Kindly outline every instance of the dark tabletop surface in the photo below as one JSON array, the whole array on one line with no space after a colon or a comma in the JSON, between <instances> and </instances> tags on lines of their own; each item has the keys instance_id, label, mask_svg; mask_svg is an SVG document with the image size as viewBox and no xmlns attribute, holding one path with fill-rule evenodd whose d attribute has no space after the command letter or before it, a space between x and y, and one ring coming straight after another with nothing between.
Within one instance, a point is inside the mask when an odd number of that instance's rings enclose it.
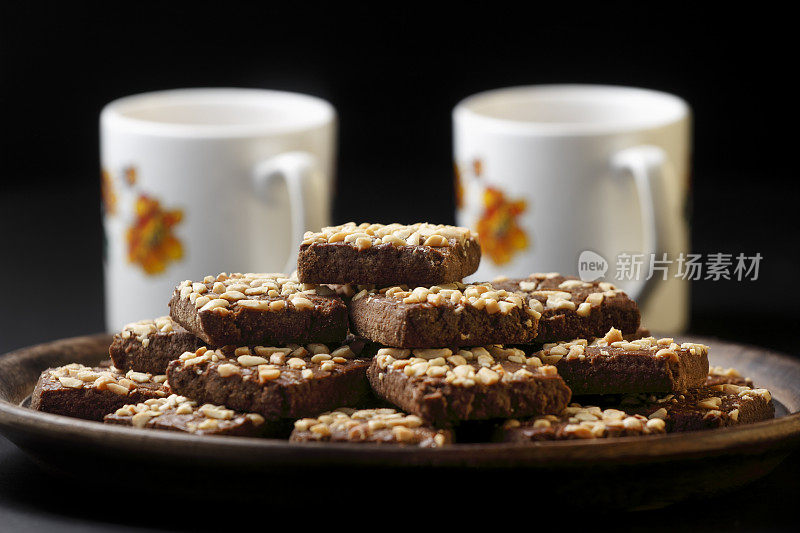
<instances>
[{"instance_id":1,"label":"dark tabletop surface","mask_svg":"<svg viewBox=\"0 0 800 533\"><path fill-rule=\"evenodd\" d=\"M272 511L279 511L289 520L310 523L316 518L323 519L331 512L352 513L359 524L368 525L371 517L387 520L385 512L402 520L391 501L398 496L406 502L419 499L419 516L447 521L448 526L471 521L473 514L465 504L465 494L483 495L489 502L507 499L514 508L541 505L543 514L552 507L545 493L528 491L531 482L512 472L499 476L483 476L467 470L446 480L429 481L428 490L420 492L419 486L400 486L392 481L392 476L379 476L374 491L359 494L337 493L335 480L315 480L318 488L309 490L308 479L305 486L272 488L265 485L265 492L248 500L227 501L222 494L223 489L211 492L208 498L184 497L169 490L167 472L146 497L130 494L124 488L124 477L136 475L132 472L111 472L105 480L63 478L43 470L12 444L0 437L0 531L101 531L229 529L268 523ZM795 452L770 475L738 491L674 505L663 509L610 514L605 519L602 512L585 510L577 501L570 504L569 524L583 523L594 530L612 527L616 530L647 531L682 531L691 526L695 530L780 530L794 528L797 522L796 504L800 499L800 454ZM249 510L232 523L218 509L232 506ZM323 499L335 507L342 506L341 510L323 511ZM478 480L482 486L465 493L462 487L475 487Z\"/></svg>"}]
</instances>

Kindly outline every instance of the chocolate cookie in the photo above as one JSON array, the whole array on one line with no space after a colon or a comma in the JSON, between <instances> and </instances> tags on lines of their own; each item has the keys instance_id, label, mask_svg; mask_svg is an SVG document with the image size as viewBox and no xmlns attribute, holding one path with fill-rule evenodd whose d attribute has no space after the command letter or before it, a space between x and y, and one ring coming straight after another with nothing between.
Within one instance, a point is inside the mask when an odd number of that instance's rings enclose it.
<instances>
[{"instance_id":1,"label":"chocolate cookie","mask_svg":"<svg viewBox=\"0 0 800 533\"><path fill-rule=\"evenodd\" d=\"M121 331L114 336L113 341L109 348L109 354L115 367L124 371L131 370L156 374L165 374L168 363L186 351L193 351L202 345L202 341L176 323L168 315L151 320L144 320L126 325Z\"/></svg>"},{"instance_id":2,"label":"chocolate cookie","mask_svg":"<svg viewBox=\"0 0 800 533\"><path fill-rule=\"evenodd\" d=\"M645 435L665 433L666 427L664 420L658 418L650 419L638 414L628 414L618 409L604 409L594 406L582 406L578 404L572 404L559 415L545 415L522 421L515 419L508 420L497 430L494 440L500 442L531 442L557 440L590 439Z\"/></svg>"},{"instance_id":3,"label":"chocolate cookie","mask_svg":"<svg viewBox=\"0 0 800 533\"><path fill-rule=\"evenodd\" d=\"M541 350L533 353L545 363L556 366L560 374L575 395L582 395L679 391L704 385L708 374L708 347L700 344L686 343L678 344L670 338L657 339L650 337L629 341L624 340L619 330L612 328L603 338L592 341L581 339L561 343L545 344Z\"/></svg>"},{"instance_id":4,"label":"chocolate cookie","mask_svg":"<svg viewBox=\"0 0 800 533\"><path fill-rule=\"evenodd\" d=\"M211 346L258 344L276 344L322 342L336 343L344 340L348 329L347 309L343 301L327 287L302 284L281 274L223 274L208 276L201 282L184 281L175 290L169 304L171 318Z\"/></svg>"},{"instance_id":5,"label":"chocolate cookie","mask_svg":"<svg viewBox=\"0 0 800 533\"><path fill-rule=\"evenodd\" d=\"M624 335L635 333L640 323L640 316L637 304L623 292L610 283L602 282L584 282L577 278L554 273L544 274L536 273L525 279L508 279L502 278L491 282L495 288L515 292L523 296L530 307L541 314L535 342L546 342L565 341L578 338L602 337L611 327L620 329Z\"/></svg>"},{"instance_id":6,"label":"chocolate cookie","mask_svg":"<svg viewBox=\"0 0 800 533\"><path fill-rule=\"evenodd\" d=\"M307 232L301 245L298 258L298 278L304 283L361 284L383 286L407 284L411 286L428 285L459 281L477 270L482 252L476 236L468 228L420 223L411 225L391 224L351 224L323 228L320 232Z\"/></svg>"},{"instance_id":7,"label":"chocolate cookie","mask_svg":"<svg viewBox=\"0 0 800 533\"><path fill-rule=\"evenodd\" d=\"M519 295L502 290L495 290L488 284L471 284L452 283L443 285L410 289L404 286L397 286L371 291L363 290L354 296L349 303L351 327L356 334L383 345L406 348L427 348L447 346L471 346L487 344L516 344L529 342L535 334L539 313L529 309Z\"/></svg>"},{"instance_id":8,"label":"chocolate cookie","mask_svg":"<svg viewBox=\"0 0 800 533\"><path fill-rule=\"evenodd\" d=\"M378 396L436 426L443 427L451 426L465 420L484 420L498 418L525 417L543 414L559 413L568 403L571 393L554 366L544 365L537 357L525 357L524 351L517 349L506 349L499 346L487 346L455 351L448 349L420 349L416 350L385 348L379 350L367 372L371 386Z\"/></svg>"},{"instance_id":9,"label":"chocolate cookie","mask_svg":"<svg viewBox=\"0 0 800 533\"><path fill-rule=\"evenodd\" d=\"M284 424L273 422L268 423L260 414L236 412L225 407L209 404L200 405L186 397L173 394L165 398L152 399L136 404L125 405L104 417L104 423L156 429L185 432L202 435L222 435L251 437L278 436L283 432Z\"/></svg>"},{"instance_id":10,"label":"chocolate cookie","mask_svg":"<svg viewBox=\"0 0 800 533\"><path fill-rule=\"evenodd\" d=\"M124 373L113 367L89 367L74 363L64 366L45 370L41 375L32 395L31 408L40 411L89 420L102 421L104 416L126 404L143 402L150 399L166 397L170 392L165 375L155 376L150 374L131 371Z\"/></svg>"},{"instance_id":11,"label":"chocolate cookie","mask_svg":"<svg viewBox=\"0 0 800 533\"><path fill-rule=\"evenodd\" d=\"M217 350L201 348L194 352L187 352L168 366L168 374L171 387L177 393L204 403L220 404L236 410L260 414L268 420L308 417L342 406L360 406L371 396L365 374L370 360L357 357L363 345L355 344L328 347L324 344L294 345L283 347L239 347L227 346Z\"/></svg>"},{"instance_id":12,"label":"chocolate cookie","mask_svg":"<svg viewBox=\"0 0 800 533\"><path fill-rule=\"evenodd\" d=\"M753 380L748 377L743 377L740 372L733 368L724 368L720 366L714 366L709 368L709 372L705 384L707 386L711 386L725 384L730 384L754 388Z\"/></svg>"},{"instance_id":13,"label":"chocolate cookie","mask_svg":"<svg viewBox=\"0 0 800 533\"><path fill-rule=\"evenodd\" d=\"M726 383L712 386L705 386L683 392L670 394L664 396L646 395L636 395L624 396L619 407L630 413L640 414L652 418L664 419L668 432L680 432L707 429L752 423L774 418L774 406L770 393L765 389L758 389Z\"/></svg>"},{"instance_id":14,"label":"chocolate cookie","mask_svg":"<svg viewBox=\"0 0 800 533\"><path fill-rule=\"evenodd\" d=\"M342 408L313 418L305 418L295 422L290 441L301 442L313 441L407 445L430 448L443 446L452 442L452 432L448 430L438 430L424 424L423 420L414 415L410 415L388 408L367 409L359 410Z\"/></svg>"}]
</instances>

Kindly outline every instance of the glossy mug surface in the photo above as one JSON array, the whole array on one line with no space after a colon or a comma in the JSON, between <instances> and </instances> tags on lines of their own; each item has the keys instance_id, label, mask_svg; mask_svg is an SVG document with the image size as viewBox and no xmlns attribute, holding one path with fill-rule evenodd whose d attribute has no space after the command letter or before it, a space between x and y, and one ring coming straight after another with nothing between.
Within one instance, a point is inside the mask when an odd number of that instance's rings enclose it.
<instances>
[{"instance_id":1,"label":"glossy mug surface","mask_svg":"<svg viewBox=\"0 0 800 533\"><path fill-rule=\"evenodd\" d=\"M665 281L656 276L647 281L646 267L638 277L626 272L620 280L615 266L621 254L642 254L646 265L650 255L672 259L689 250L689 231L685 214L689 191L690 109L682 99L669 94L636 88L582 85L556 85L506 88L482 93L465 99L453 110L454 152L456 175L457 223L479 231L484 257L474 279L492 279L498 276L521 277L536 271L578 275L581 254L586 263L606 261L604 278L637 297L643 312L643 323L655 331L676 332L684 328L688 318L688 283L670 273Z\"/></svg>"},{"instance_id":2,"label":"glossy mug surface","mask_svg":"<svg viewBox=\"0 0 800 533\"><path fill-rule=\"evenodd\" d=\"M275 272L294 269L295 252L305 230L329 224L335 145L336 113L326 101L302 94L254 89L184 89L143 94L119 99L107 105L101 115L101 149L103 216L106 243L105 256L106 327L114 331L129 322L165 314L173 287L181 281L221 272Z\"/></svg>"}]
</instances>

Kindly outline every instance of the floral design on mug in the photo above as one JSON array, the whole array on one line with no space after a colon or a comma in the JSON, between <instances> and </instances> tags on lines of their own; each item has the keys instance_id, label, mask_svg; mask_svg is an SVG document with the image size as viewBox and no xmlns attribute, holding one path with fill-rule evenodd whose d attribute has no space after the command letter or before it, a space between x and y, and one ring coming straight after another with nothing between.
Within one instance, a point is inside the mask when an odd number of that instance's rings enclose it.
<instances>
[{"instance_id":1,"label":"floral design on mug","mask_svg":"<svg viewBox=\"0 0 800 533\"><path fill-rule=\"evenodd\" d=\"M454 162L454 179L455 201L455 207L459 209L464 208L466 199L465 196L466 194L464 184L464 174L458 162ZM466 166L466 174L468 177L471 173L472 179L479 179L482 177L483 169L483 161L479 158L475 157L471 162L472 163Z\"/></svg>"},{"instance_id":2,"label":"floral design on mug","mask_svg":"<svg viewBox=\"0 0 800 533\"><path fill-rule=\"evenodd\" d=\"M117 214L117 197L112 177L110 173L105 169L101 169L101 198L103 211L108 216L112 216Z\"/></svg>"},{"instance_id":3,"label":"floral design on mug","mask_svg":"<svg viewBox=\"0 0 800 533\"><path fill-rule=\"evenodd\" d=\"M125 181L128 186L133 186L137 183L138 176L136 166L130 165L123 169L123 174Z\"/></svg>"},{"instance_id":4,"label":"floral design on mug","mask_svg":"<svg viewBox=\"0 0 800 533\"><path fill-rule=\"evenodd\" d=\"M455 201L455 205L457 209L463 208L465 199L465 193L460 170L458 164L454 162L454 181Z\"/></svg>"},{"instance_id":5,"label":"floral design on mug","mask_svg":"<svg viewBox=\"0 0 800 533\"><path fill-rule=\"evenodd\" d=\"M475 158L472 163L473 171L474 174L476 178L480 178L482 176L483 168L483 161L479 158Z\"/></svg>"},{"instance_id":6,"label":"floral design on mug","mask_svg":"<svg viewBox=\"0 0 800 533\"><path fill-rule=\"evenodd\" d=\"M529 244L527 235L518 222L518 218L527 208L526 200L508 200L502 190L489 186L483 192L482 198L484 210L477 224L477 231L480 236L482 250L495 264L500 265L508 263L515 254L528 248Z\"/></svg>"},{"instance_id":7,"label":"floral design on mug","mask_svg":"<svg viewBox=\"0 0 800 533\"><path fill-rule=\"evenodd\" d=\"M169 263L180 260L183 256L183 246L180 240L174 235L174 228L182 221L183 211L179 209L167 210L162 208L159 201L144 194L140 194L134 204L134 220L126 233L128 261L141 267L147 275L153 275L163 272Z\"/></svg>"}]
</instances>

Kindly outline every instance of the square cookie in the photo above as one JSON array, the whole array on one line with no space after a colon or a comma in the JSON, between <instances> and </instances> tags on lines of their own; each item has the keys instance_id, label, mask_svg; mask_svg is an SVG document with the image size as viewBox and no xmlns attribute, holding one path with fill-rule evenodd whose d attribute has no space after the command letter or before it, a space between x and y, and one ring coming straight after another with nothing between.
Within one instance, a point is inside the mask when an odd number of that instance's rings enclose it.
<instances>
[{"instance_id":1,"label":"square cookie","mask_svg":"<svg viewBox=\"0 0 800 533\"><path fill-rule=\"evenodd\" d=\"M539 313L528 308L519 295L502 290L494 290L490 284L470 284L453 283L444 285L410 289L404 286L397 286L376 290L363 290L354 296L349 303L351 327L355 333L374 342L388 346L404 348L424 348L470 346L489 344L516 344L529 342L535 335Z\"/></svg>"},{"instance_id":2,"label":"square cookie","mask_svg":"<svg viewBox=\"0 0 800 533\"><path fill-rule=\"evenodd\" d=\"M575 395L584 395L679 391L701 386L705 383L708 375L708 347L700 344L688 343L677 344L672 338L657 339L649 337L628 341L624 340L619 330L612 328L603 338L590 341L582 339L559 343L545 344L542 349L533 353L544 362L556 366L558 371Z\"/></svg>"},{"instance_id":3,"label":"square cookie","mask_svg":"<svg viewBox=\"0 0 800 533\"><path fill-rule=\"evenodd\" d=\"M577 278L553 273L544 274L536 273L525 279L497 279L491 283L496 288L518 293L523 296L530 307L542 314L539 322L536 342L566 341L578 338L602 337L611 327L620 329L624 335L633 334L640 325L640 314L637 304L623 292L610 283L602 282L584 282Z\"/></svg>"},{"instance_id":4,"label":"square cookie","mask_svg":"<svg viewBox=\"0 0 800 533\"><path fill-rule=\"evenodd\" d=\"M710 386L726 384L730 384L754 388L754 384L752 379L748 377L744 377L739 371L733 368L726 368L719 366L713 366L709 368L709 372L704 386Z\"/></svg>"},{"instance_id":5,"label":"square cookie","mask_svg":"<svg viewBox=\"0 0 800 533\"><path fill-rule=\"evenodd\" d=\"M206 343L213 346L259 344L277 344L319 342L343 342L347 334L348 326L347 309L343 301L328 287L303 284L282 274L222 274L215 276L206 276L202 282L183 281L175 290L170 303L170 316L178 323Z\"/></svg>"},{"instance_id":6,"label":"square cookie","mask_svg":"<svg viewBox=\"0 0 800 533\"><path fill-rule=\"evenodd\" d=\"M156 374L165 374L168 363L186 351L193 351L203 345L202 341L176 323L168 316L164 316L151 320L144 320L128 324L118 333L114 335L113 341L109 348L109 354L115 367L124 371L131 370Z\"/></svg>"},{"instance_id":7,"label":"square cookie","mask_svg":"<svg viewBox=\"0 0 800 533\"><path fill-rule=\"evenodd\" d=\"M196 351L185 353L169 365L168 372L171 387L177 393L203 403L219 404L235 410L259 414L268 420L309 417L343 406L360 406L371 397L365 373L370 360L358 357L364 343L354 343L350 345L309 344L305 346L293 345L278 347L257 346L239 347L228 346L215 350L202 347Z\"/></svg>"},{"instance_id":8,"label":"square cookie","mask_svg":"<svg viewBox=\"0 0 800 533\"><path fill-rule=\"evenodd\" d=\"M124 373L113 367L89 367L76 363L46 370L40 376L32 395L31 408L40 411L89 420L102 421L105 415L112 412L126 404L143 402L149 399L166 397L170 392L165 375L154 376L150 374L131 371Z\"/></svg>"},{"instance_id":9,"label":"square cookie","mask_svg":"<svg viewBox=\"0 0 800 533\"><path fill-rule=\"evenodd\" d=\"M544 365L537 357L526 357L522 350L504 348L499 345L458 350L443 349L415 349L380 348L367 372L370 384L378 396L437 427L447 427L466 420L485 420L497 418L526 417L561 412L570 400L571 392L552 365Z\"/></svg>"},{"instance_id":10,"label":"square cookie","mask_svg":"<svg viewBox=\"0 0 800 533\"><path fill-rule=\"evenodd\" d=\"M184 432L201 435L220 435L254 437L279 436L284 430L285 424L278 422L268 422L260 414L236 412L223 406L208 404L198 405L198 403L183 396L172 394L164 398L150 399L138 404L127 404L104 417L104 423L111 424Z\"/></svg>"},{"instance_id":11,"label":"square cookie","mask_svg":"<svg viewBox=\"0 0 800 533\"><path fill-rule=\"evenodd\" d=\"M774 406L771 395L767 389L755 389L750 387L725 383L717 385L701 387L687 391L660 396L652 395L627 395L620 401L620 408L630 413L643 415L649 418L659 418L665 421L668 432L678 432L702 430L757 422L774 418Z\"/></svg>"},{"instance_id":12,"label":"square cookie","mask_svg":"<svg viewBox=\"0 0 800 533\"><path fill-rule=\"evenodd\" d=\"M365 223L357 225L352 222L343 225L323 228L320 232L307 232L301 245L298 258L298 278L305 283L356 284L383 286L406 284L412 286L433 285L461 280L476 271L480 262L481 250L476 235L467 228L423 223L410 225L392 224L386 225Z\"/></svg>"},{"instance_id":13,"label":"square cookie","mask_svg":"<svg viewBox=\"0 0 800 533\"><path fill-rule=\"evenodd\" d=\"M561 440L610 438L614 437L637 436L666 433L666 426L664 420L656 418L650 419L638 414L628 414L621 410L612 408L604 409L594 406L582 406L578 404L572 404L559 415L545 415L525 420L512 419L505 421L497 431L494 440L500 442L532 442Z\"/></svg>"},{"instance_id":14,"label":"square cookie","mask_svg":"<svg viewBox=\"0 0 800 533\"><path fill-rule=\"evenodd\" d=\"M355 409L342 408L313 418L305 418L295 422L290 441L299 442L328 442L367 443L389 445L403 445L430 448L442 447L453 441L452 431L437 429L425 424L422 419L414 415L409 415L391 408Z\"/></svg>"}]
</instances>

